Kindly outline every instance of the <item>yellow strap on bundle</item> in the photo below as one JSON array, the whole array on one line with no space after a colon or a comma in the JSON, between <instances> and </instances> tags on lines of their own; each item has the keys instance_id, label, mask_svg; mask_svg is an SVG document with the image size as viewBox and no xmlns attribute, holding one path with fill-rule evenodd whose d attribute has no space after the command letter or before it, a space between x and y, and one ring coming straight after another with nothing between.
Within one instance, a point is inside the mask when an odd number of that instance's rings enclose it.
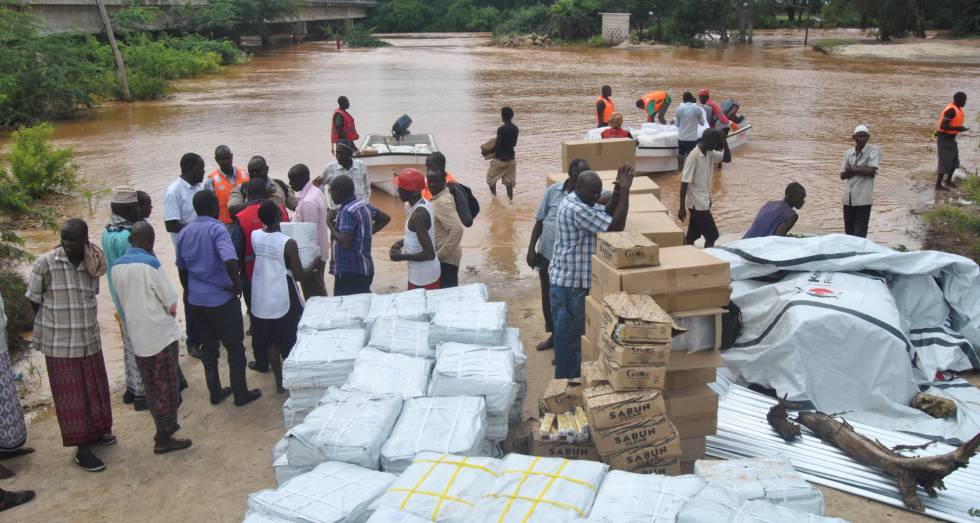
<instances>
[{"instance_id":1,"label":"yellow strap on bundle","mask_svg":"<svg viewBox=\"0 0 980 523\"><path fill-rule=\"evenodd\" d=\"M427 460L417 459L412 463L430 463L431 465L426 472L412 488L388 488L386 492L401 492L408 493L398 509L404 511L411 499L415 494L436 497L438 500L431 519L435 521L445 500L451 501L469 506L473 506L473 503L461 498L450 496L448 493L458 476L460 471L465 468L486 472L494 477L499 475L492 470L483 466L467 462L468 457L464 457L461 461L448 459L448 455L444 454L437 460ZM442 492L429 491L419 489L439 465L453 465L455 469L448 483Z\"/></svg>"},{"instance_id":2,"label":"yellow strap on bundle","mask_svg":"<svg viewBox=\"0 0 980 523\"><path fill-rule=\"evenodd\" d=\"M563 459L562 463L554 474L550 475L550 479L544 488L533 502L527 513L521 523L526 523L530 518L544 497L553 485L555 481L559 478L562 471L570 462L568 459ZM583 515L580 510L577 511L582 515Z\"/></svg>"},{"instance_id":3,"label":"yellow strap on bundle","mask_svg":"<svg viewBox=\"0 0 980 523\"><path fill-rule=\"evenodd\" d=\"M555 473L543 472L535 472L534 470L541 458L536 456L527 470L505 470L504 474L522 474L522 478L513 494L509 495L493 494L492 497L508 498L508 502L497 523L502 523L516 500L529 501L532 505L522 520L522 523L527 523L533 515L538 505L542 503L573 511L581 517L586 516L585 512L576 506L558 501L543 499L557 479L561 479L596 491L596 487L588 482L561 475L562 470L572 462L564 458L561 465ZM520 491L530 476L544 476L550 478L544 489L534 498L520 495Z\"/></svg>"},{"instance_id":4,"label":"yellow strap on bundle","mask_svg":"<svg viewBox=\"0 0 980 523\"><path fill-rule=\"evenodd\" d=\"M445 454L440 456L439 460L431 461L431 465L426 472L411 489L388 489L388 491L404 491L408 493L399 508L400 510L404 510L410 500L416 493L420 493L419 488L438 466L440 464L445 460L446 456Z\"/></svg>"},{"instance_id":5,"label":"yellow strap on bundle","mask_svg":"<svg viewBox=\"0 0 980 523\"><path fill-rule=\"evenodd\" d=\"M508 513L524 484L527 480L533 470L541 459L540 457L537 457L532 460L530 467L525 471L505 471L505 473L522 473L523 475L514 492L511 496L508 496L509 500L501 514L498 523L503 523L504 519Z\"/></svg>"},{"instance_id":6,"label":"yellow strap on bundle","mask_svg":"<svg viewBox=\"0 0 980 523\"><path fill-rule=\"evenodd\" d=\"M444 501L448 498L454 500L458 498L452 498L448 496L448 491L454 483L459 473L462 469L468 457L464 457L463 462L457 462L456 467L450 479L442 493L440 494L439 499L432 514L432 520L437 522L440 509ZM463 500L457 500L468 505L472 504Z\"/></svg>"}]
</instances>

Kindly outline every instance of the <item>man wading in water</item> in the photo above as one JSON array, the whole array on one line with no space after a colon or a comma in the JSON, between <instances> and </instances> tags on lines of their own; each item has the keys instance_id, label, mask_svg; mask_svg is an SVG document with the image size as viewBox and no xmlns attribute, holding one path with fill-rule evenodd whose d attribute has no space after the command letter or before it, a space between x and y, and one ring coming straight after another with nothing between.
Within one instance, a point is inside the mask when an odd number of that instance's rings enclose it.
<instances>
[{"instance_id":1,"label":"man wading in water","mask_svg":"<svg viewBox=\"0 0 980 523\"><path fill-rule=\"evenodd\" d=\"M963 126L964 122L964 114L963 110L968 96L963 92L956 92L952 101L943 111L937 126L936 134L938 159L936 189L942 191L954 186L952 179L953 174L960 165L958 154L958 146L956 140L958 134L969 129ZM942 182L944 174L946 178L946 186L943 186Z\"/></svg>"}]
</instances>

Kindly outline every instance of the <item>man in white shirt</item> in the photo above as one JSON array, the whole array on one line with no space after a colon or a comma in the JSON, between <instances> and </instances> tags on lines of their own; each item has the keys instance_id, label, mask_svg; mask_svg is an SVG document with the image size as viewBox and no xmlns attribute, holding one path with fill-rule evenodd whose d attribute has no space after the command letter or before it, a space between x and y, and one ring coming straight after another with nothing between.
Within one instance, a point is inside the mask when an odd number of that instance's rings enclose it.
<instances>
[{"instance_id":1,"label":"man in white shirt","mask_svg":"<svg viewBox=\"0 0 980 523\"><path fill-rule=\"evenodd\" d=\"M855 145L845 153L840 174L841 179L844 180L843 209L845 229L846 234L864 238L867 234L871 210L874 182L880 162L880 153L877 147L868 144L870 137L869 129L864 125L858 125L852 135Z\"/></svg>"},{"instance_id":2,"label":"man in white shirt","mask_svg":"<svg viewBox=\"0 0 980 523\"><path fill-rule=\"evenodd\" d=\"M329 229L327 224L328 210L326 200L319 188L314 186L310 179L310 170L305 164L297 164L290 168L288 175L290 188L295 191L299 199L295 209L292 222L316 223L316 233L321 259L330 261L330 250ZM316 271L312 277L300 281L304 296L307 300L314 296L326 296L327 292L325 287L323 271Z\"/></svg>"},{"instance_id":3,"label":"man in white shirt","mask_svg":"<svg viewBox=\"0 0 980 523\"><path fill-rule=\"evenodd\" d=\"M695 147L700 136L700 127L706 125L705 113L699 106L695 104L695 98L691 92L683 92L683 102L678 108L675 114L675 123L678 129L678 155L679 169L683 168L684 162L687 156Z\"/></svg>"},{"instance_id":4,"label":"man in white shirt","mask_svg":"<svg viewBox=\"0 0 980 523\"><path fill-rule=\"evenodd\" d=\"M343 175L350 177L354 184L354 192L355 198L370 203L371 191L371 186L367 168L362 161L353 158L354 148L350 142L341 141L336 144L336 161L328 164L320 178L316 182L326 197L327 205L330 210L338 209L339 205L334 202L328 193L330 182L338 176Z\"/></svg>"},{"instance_id":5,"label":"man in white shirt","mask_svg":"<svg viewBox=\"0 0 980 523\"><path fill-rule=\"evenodd\" d=\"M166 229L170 234L176 253L176 238L181 229L195 220L197 216L193 206L193 198L196 193L203 189L202 183L205 172L205 163L202 157L195 153L185 153L180 160L181 175L169 185L165 192L163 217ZM189 354L194 357L200 359L200 339L192 319L191 315L186 315L187 308L185 303L186 343Z\"/></svg>"},{"instance_id":6,"label":"man in white shirt","mask_svg":"<svg viewBox=\"0 0 980 523\"><path fill-rule=\"evenodd\" d=\"M153 254L154 234L152 226L147 221L139 221L132 226L130 240L132 247L113 263L112 279L122 308L126 316L137 364L145 386L149 409L156 426L154 453L161 454L185 449L191 446L191 440L172 437L179 429L177 410L181 401L178 355L179 328L175 319L177 304L177 294L163 273L160 263Z\"/></svg>"},{"instance_id":7,"label":"man in white shirt","mask_svg":"<svg viewBox=\"0 0 980 523\"><path fill-rule=\"evenodd\" d=\"M678 215L682 223L686 218L688 209L690 209L691 218L685 240L685 244L692 244L699 238L704 236L704 248L713 247L719 233L711 213L711 193L713 173L719 162L731 162L731 156L725 139L721 132L715 129L706 129L700 141L687 157L682 171Z\"/></svg>"}]
</instances>

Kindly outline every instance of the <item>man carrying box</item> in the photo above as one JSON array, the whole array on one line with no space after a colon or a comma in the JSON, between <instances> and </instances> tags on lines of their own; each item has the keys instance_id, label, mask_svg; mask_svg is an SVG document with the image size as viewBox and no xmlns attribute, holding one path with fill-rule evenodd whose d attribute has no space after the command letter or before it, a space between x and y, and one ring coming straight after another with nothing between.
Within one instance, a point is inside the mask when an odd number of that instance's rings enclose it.
<instances>
[{"instance_id":1,"label":"man carrying box","mask_svg":"<svg viewBox=\"0 0 980 523\"><path fill-rule=\"evenodd\" d=\"M632 166L624 165L619 168L610 202L604 208L598 204L602 191L602 181L594 171L585 171L579 175L575 190L561 201L557 213L557 224L553 255L549 269L550 287L550 298L554 328L553 338L555 350L555 378L577 378L580 374L581 352L581 337L584 331L585 317L585 299L589 291L591 275L591 258L596 252L596 233L623 230L629 208L629 193L633 177Z\"/></svg>"}]
</instances>

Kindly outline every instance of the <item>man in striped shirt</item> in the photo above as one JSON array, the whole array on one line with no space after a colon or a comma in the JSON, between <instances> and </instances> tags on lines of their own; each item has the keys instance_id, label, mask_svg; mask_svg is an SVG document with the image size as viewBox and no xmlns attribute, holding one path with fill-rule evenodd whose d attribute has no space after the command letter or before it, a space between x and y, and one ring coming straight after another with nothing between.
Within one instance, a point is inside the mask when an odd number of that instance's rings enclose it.
<instances>
[{"instance_id":1,"label":"man in striped shirt","mask_svg":"<svg viewBox=\"0 0 980 523\"><path fill-rule=\"evenodd\" d=\"M331 180L328 189L333 203L338 207L328 211L327 224L330 230L333 252L331 270L334 276L334 296L341 296L364 293L369 293L374 274L373 259L371 253L372 235L380 230L390 222L389 216L371 206L368 201L355 197L355 184L349 176L341 174Z\"/></svg>"},{"instance_id":2,"label":"man in striped shirt","mask_svg":"<svg viewBox=\"0 0 980 523\"><path fill-rule=\"evenodd\" d=\"M629 203L629 192L633 178L632 166L624 165L620 167L609 204L604 207L598 204L602 191L602 181L594 171L586 171L580 174L577 180L575 191L567 195L558 206L556 236L549 273L550 281L550 297L554 327L553 339L555 351L555 378L560 380L580 377L581 349L581 337L584 331L585 313L585 299L589 292L591 272L591 258L596 249L595 233L611 231L622 231L625 225Z\"/></svg>"}]
</instances>

